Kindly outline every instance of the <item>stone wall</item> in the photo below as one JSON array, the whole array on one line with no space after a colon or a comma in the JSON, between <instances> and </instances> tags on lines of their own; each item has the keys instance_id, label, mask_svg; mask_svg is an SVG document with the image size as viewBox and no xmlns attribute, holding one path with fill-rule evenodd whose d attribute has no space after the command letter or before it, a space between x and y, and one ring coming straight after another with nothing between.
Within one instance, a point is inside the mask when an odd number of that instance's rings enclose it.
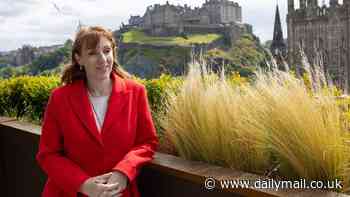
<instances>
[{"instance_id":1,"label":"stone wall","mask_svg":"<svg viewBox=\"0 0 350 197\"><path fill-rule=\"evenodd\" d=\"M175 32L180 32L184 31L182 26L186 26L188 30L189 29L193 28L195 29L197 25L205 25L209 28L213 25L239 23L242 21L242 14L241 7L236 3L232 1L226 0L209 0L204 3L201 8L197 7L192 9L186 5L184 7L171 5L167 1L167 4L163 5L156 4L148 7L143 17L143 24L140 25L141 27L149 32L153 35L160 35L160 36L168 34L167 30L170 28L175 29ZM131 16L134 18L136 16Z\"/></svg>"},{"instance_id":2,"label":"stone wall","mask_svg":"<svg viewBox=\"0 0 350 197\"><path fill-rule=\"evenodd\" d=\"M350 77L349 73L350 61L350 52L349 48L350 44L350 9L349 0L344 0L344 4L339 4L337 0L331 0L331 7L322 6L318 6L317 0L310 1L300 0L300 8L294 9L294 0L288 0L288 13L287 17L288 31L288 58L291 65L297 66L297 70L301 70L300 53L300 48L304 51L312 65L319 65L319 59L323 62L324 69L333 77L337 86L345 90L349 90Z\"/></svg>"}]
</instances>

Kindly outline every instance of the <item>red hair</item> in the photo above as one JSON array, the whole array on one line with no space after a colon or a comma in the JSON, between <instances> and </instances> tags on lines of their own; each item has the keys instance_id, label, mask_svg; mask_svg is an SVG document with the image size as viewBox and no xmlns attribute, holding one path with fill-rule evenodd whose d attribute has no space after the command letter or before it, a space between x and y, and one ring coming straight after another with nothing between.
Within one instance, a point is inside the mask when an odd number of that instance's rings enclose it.
<instances>
[{"instance_id":1,"label":"red hair","mask_svg":"<svg viewBox=\"0 0 350 197\"><path fill-rule=\"evenodd\" d=\"M86 75L85 70L80 68L81 67L75 57L75 55L81 56L82 50L91 49L95 49L100 41L101 37L107 38L111 43L113 51L114 62L113 63L112 72L123 78L130 78L130 74L123 69L122 69L117 60L116 42L112 32L102 27L98 26L92 27L83 27L77 32L75 40L73 44L71 58L71 63L65 66L61 79L62 84L68 84L73 82L76 80L82 80L80 79L86 80Z\"/></svg>"}]
</instances>

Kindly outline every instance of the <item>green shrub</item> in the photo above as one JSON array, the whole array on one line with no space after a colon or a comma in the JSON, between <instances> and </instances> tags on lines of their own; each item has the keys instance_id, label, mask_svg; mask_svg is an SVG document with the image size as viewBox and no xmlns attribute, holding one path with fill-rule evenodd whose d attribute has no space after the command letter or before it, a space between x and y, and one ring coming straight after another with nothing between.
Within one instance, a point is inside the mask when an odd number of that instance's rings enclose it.
<instances>
[{"instance_id":1,"label":"green shrub","mask_svg":"<svg viewBox=\"0 0 350 197\"><path fill-rule=\"evenodd\" d=\"M161 75L160 78L152 79L148 80L137 78L133 78L136 80L144 84L147 90L148 99L155 125L159 135L161 136L163 132L162 133L163 130L160 123L161 119L165 112L165 108L167 101L168 96L167 93L170 89L174 91L179 87L182 82L183 81L179 78L175 78L168 75Z\"/></svg>"},{"instance_id":2,"label":"green shrub","mask_svg":"<svg viewBox=\"0 0 350 197\"><path fill-rule=\"evenodd\" d=\"M0 80L0 112L2 115L13 116L20 118L25 116L33 120L37 121L41 119L42 115L43 109L48 99L51 90L59 85L59 77L55 76L46 77L42 76L38 77L22 76L8 79Z\"/></svg>"},{"instance_id":3,"label":"green shrub","mask_svg":"<svg viewBox=\"0 0 350 197\"><path fill-rule=\"evenodd\" d=\"M52 89L60 85L60 81L59 76L23 76L19 77L16 77L0 80L0 115L29 119L35 122L39 122L43 116L44 109L46 105ZM166 97L166 90L171 88L175 89L177 84L181 83L181 79L174 78L169 75L163 75L158 79L147 80L134 77L134 79L144 84L147 90L149 102L152 113L158 133L161 135L161 128L159 122L161 116L164 112L164 108Z\"/></svg>"}]
</instances>

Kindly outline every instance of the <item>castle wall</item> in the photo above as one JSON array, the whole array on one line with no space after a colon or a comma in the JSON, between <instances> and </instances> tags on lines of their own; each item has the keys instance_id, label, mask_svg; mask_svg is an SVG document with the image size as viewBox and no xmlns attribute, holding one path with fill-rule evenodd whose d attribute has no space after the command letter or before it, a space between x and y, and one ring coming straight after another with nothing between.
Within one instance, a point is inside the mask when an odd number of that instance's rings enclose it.
<instances>
[{"instance_id":1,"label":"castle wall","mask_svg":"<svg viewBox=\"0 0 350 197\"><path fill-rule=\"evenodd\" d=\"M185 7L170 5L169 4L161 5L158 4L148 7L146 12L144 15L144 27L156 26L165 25L174 25L182 23L185 24L185 23L200 24L216 24L227 23L242 22L242 17L241 8L238 4L231 1L225 0L221 1L213 0L208 1L200 8L191 9L186 6Z\"/></svg>"},{"instance_id":2,"label":"castle wall","mask_svg":"<svg viewBox=\"0 0 350 197\"><path fill-rule=\"evenodd\" d=\"M207 0L201 7L192 9L186 6L176 6L168 4L162 5L156 4L148 7L142 19L143 23L139 26L147 33L154 36L172 36L187 33L191 34L196 33L220 33L227 37L230 42L234 43L236 39L240 37L241 33L245 30L249 30L248 32L252 31L251 29L238 25L242 20L241 7L235 2L227 0ZM138 16L133 16L134 20ZM231 32L237 32L234 34Z\"/></svg>"},{"instance_id":3,"label":"castle wall","mask_svg":"<svg viewBox=\"0 0 350 197\"><path fill-rule=\"evenodd\" d=\"M240 22L241 22L241 7L238 7L233 4L228 4L230 5L222 6L221 5L220 14L221 18L220 22L223 23Z\"/></svg>"},{"instance_id":4,"label":"castle wall","mask_svg":"<svg viewBox=\"0 0 350 197\"><path fill-rule=\"evenodd\" d=\"M144 26L147 27L157 25L167 25L178 24L179 22L179 18L177 14L177 10L172 6L163 6L157 5L151 9L147 11L144 17L145 21L144 22Z\"/></svg>"}]
</instances>

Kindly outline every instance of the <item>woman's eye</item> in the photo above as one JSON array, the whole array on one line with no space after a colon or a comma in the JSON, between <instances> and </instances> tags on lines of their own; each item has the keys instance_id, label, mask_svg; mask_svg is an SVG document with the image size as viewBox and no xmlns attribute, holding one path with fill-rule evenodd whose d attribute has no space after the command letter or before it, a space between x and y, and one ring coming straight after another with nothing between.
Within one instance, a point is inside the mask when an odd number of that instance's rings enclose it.
<instances>
[{"instance_id":1,"label":"woman's eye","mask_svg":"<svg viewBox=\"0 0 350 197\"><path fill-rule=\"evenodd\" d=\"M95 55L97 53L93 52L89 52L88 55Z\"/></svg>"},{"instance_id":2,"label":"woman's eye","mask_svg":"<svg viewBox=\"0 0 350 197\"><path fill-rule=\"evenodd\" d=\"M104 53L109 53L110 52L109 48L108 50L105 50Z\"/></svg>"}]
</instances>

